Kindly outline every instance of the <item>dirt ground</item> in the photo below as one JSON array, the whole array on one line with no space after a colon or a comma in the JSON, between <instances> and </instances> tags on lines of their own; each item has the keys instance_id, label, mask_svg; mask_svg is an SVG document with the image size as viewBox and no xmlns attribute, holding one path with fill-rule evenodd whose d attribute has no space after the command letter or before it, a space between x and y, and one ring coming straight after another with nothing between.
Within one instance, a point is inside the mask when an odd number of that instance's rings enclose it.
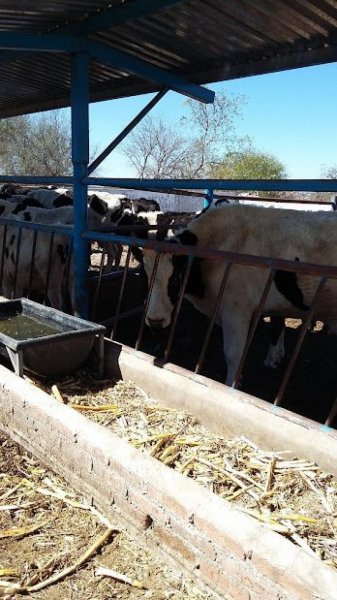
<instances>
[{"instance_id":1,"label":"dirt ground","mask_svg":"<svg viewBox=\"0 0 337 600\"><path fill-rule=\"evenodd\" d=\"M337 346L337 336L328 336L322 328L306 334L305 340L284 396L281 406L319 422L325 422L337 394L337 371L336 366ZM270 342L270 324L261 319L248 355L243 373L242 390L273 403L282 380L290 356L298 335L299 321L288 320L285 339L286 356L281 366L275 370L263 366L263 361L267 353ZM208 320L192 307L190 303L184 300L169 361L194 371L207 327ZM216 325L212 334L203 369L201 374L224 383L226 375L226 366L223 355L221 329ZM128 275L121 311L143 305L147 286L145 278L139 273L135 272ZM97 306L97 316L101 319L106 319L114 313L121 280L110 280L102 283ZM140 314L119 322L114 339L134 347L137 338L142 316ZM153 334L145 326L141 350L157 357L162 357L168 335L167 331L162 334Z\"/></svg>"},{"instance_id":2,"label":"dirt ground","mask_svg":"<svg viewBox=\"0 0 337 600\"><path fill-rule=\"evenodd\" d=\"M142 599L165 600L212 600L213 596L200 591L192 581L184 577L142 544L142 539L137 540L120 530L117 523L110 524L102 516L89 506L60 478L44 467L12 441L0 434L0 598L16 599L27 597L36 600L130 600ZM99 575L97 569L103 566L129 578L133 584L123 582L118 579ZM65 574L65 570L75 565L96 545L96 549L71 573ZM53 583L49 578L58 577L61 572L60 580ZM21 586L21 593L15 590L14 585Z\"/></svg>"}]
</instances>

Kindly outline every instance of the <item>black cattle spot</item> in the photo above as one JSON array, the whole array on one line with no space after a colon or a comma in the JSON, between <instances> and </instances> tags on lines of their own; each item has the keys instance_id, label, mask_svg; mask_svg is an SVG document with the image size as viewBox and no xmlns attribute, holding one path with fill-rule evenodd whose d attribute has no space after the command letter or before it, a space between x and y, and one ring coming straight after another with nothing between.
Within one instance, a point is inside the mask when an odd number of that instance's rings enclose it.
<instances>
[{"instance_id":1,"label":"black cattle spot","mask_svg":"<svg viewBox=\"0 0 337 600\"><path fill-rule=\"evenodd\" d=\"M192 232L187 229L181 233L177 234L177 238L179 242L183 245L189 245L193 246L197 245L198 239L196 235Z\"/></svg>"},{"instance_id":2,"label":"black cattle spot","mask_svg":"<svg viewBox=\"0 0 337 600\"><path fill-rule=\"evenodd\" d=\"M23 201L24 208L31 207L43 208L41 202L33 198L27 198L27 200Z\"/></svg>"},{"instance_id":3,"label":"black cattle spot","mask_svg":"<svg viewBox=\"0 0 337 600\"><path fill-rule=\"evenodd\" d=\"M104 201L94 194L89 198L89 204L92 209L93 210L102 216L106 214L108 210L108 204Z\"/></svg>"},{"instance_id":4,"label":"black cattle spot","mask_svg":"<svg viewBox=\"0 0 337 600\"><path fill-rule=\"evenodd\" d=\"M25 222L26 221L32 221L32 217L30 212L26 211L28 212L24 212L23 214Z\"/></svg>"},{"instance_id":5,"label":"black cattle spot","mask_svg":"<svg viewBox=\"0 0 337 600\"><path fill-rule=\"evenodd\" d=\"M168 283L168 294L173 305L175 305L178 299L179 294L188 262L188 256L184 256L172 255L173 272ZM203 298L205 291L205 285L203 281L201 270L201 265L204 259L195 256L193 259L191 268L184 293L192 295L200 299Z\"/></svg>"},{"instance_id":6,"label":"black cattle spot","mask_svg":"<svg viewBox=\"0 0 337 600\"><path fill-rule=\"evenodd\" d=\"M5 208L6 207L2 206L0 208L0 217L2 215L5 210Z\"/></svg>"},{"instance_id":7,"label":"black cattle spot","mask_svg":"<svg viewBox=\"0 0 337 600\"><path fill-rule=\"evenodd\" d=\"M67 195L63 194L59 196L53 201L53 204L55 208L58 208L66 206L72 206L73 204L72 198Z\"/></svg>"},{"instance_id":8,"label":"black cattle spot","mask_svg":"<svg viewBox=\"0 0 337 600\"><path fill-rule=\"evenodd\" d=\"M277 270L275 273L274 279L275 285L279 292L292 304L296 307L300 309L306 311L310 309L303 301L303 295L302 291L298 285L297 280L297 276L295 272L291 272L287 271Z\"/></svg>"}]
</instances>

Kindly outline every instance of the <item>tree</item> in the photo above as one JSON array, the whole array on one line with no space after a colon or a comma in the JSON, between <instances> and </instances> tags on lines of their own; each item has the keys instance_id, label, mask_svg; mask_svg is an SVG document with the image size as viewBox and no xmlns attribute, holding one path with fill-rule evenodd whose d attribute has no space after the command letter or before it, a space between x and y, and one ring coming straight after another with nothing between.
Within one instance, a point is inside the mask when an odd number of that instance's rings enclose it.
<instances>
[{"instance_id":1,"label":"tree","mask_svg":"<svg viewBox=\"0 0 337 600\"><path fill-rule=\"evenodd\" d=\"M212 177L228 179L283 179L287 176L285 167L281 161L271 153L264 153L252 148L249 148L244 150L231 152L227 153L222 161L212 165L211 170Z\"/></svg>"},{"instance_id":2,"label":"tree","mask_svg":"<svg viewBox=\"0 0 337 600\"><path fill-rule=\"evenodd\" d=\"M144 178L200 178L209 176L209 165L216 161L220 153L233 147L237 141L235 121L240 114L240 106L244 97L231 97L222 92L217 94L214 104L206 105L189 99L185 103L187 114L182 117L175 128L167 124L161 119L148 116L140 124L121 147L121 151L135 168L139 177Z\"/></svg>"},{"instance_id":3,"label":"tree","mask_svg":"<svg viewBox=\"0 0 337 600\"><path fill-rule=\"evenodd\" d=\"M337 164L330 167L324 171L323 176L324 178L333 179L337 179Z\"/></svg>"},{"instance_id":4,"label":"tree","mask_svg":"<svg viewBox=\"0 0 337 600\"><path fill-rule=\"evenodd\" d=\"M71 131L69 120L62 111L54 111L36 115L26 115L0 121L0 167L2 174L17 175L42 175L59 176L72 174L71 149Z\"/></svg>"}]
</instances>

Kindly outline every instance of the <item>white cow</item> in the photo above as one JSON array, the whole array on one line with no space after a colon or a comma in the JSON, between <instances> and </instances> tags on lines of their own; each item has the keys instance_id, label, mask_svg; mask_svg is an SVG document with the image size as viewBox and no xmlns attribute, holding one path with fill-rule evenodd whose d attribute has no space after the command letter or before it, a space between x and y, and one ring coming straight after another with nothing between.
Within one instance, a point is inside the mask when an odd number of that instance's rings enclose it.
<instances>
[{"instance_id":1,"label":"white cow","mask_svg":"<svg viewBox=\"0 0 337 600\"><path fill-rule=\"evenodd\" d=\"M337 218L335 212L303 212L288 210L277 211L255 206L223 205L218 208L212 208L191 221L185 230L171 240L179 243L239 253L337 266ZM233 264L218 314L217 319L223 330L224 353L227 365L227 384L232 385L245 345L252 317L258 306L268 276L267 269ZM268 315L274 314L303 319L314 296L319 278L284 272L277 272L266 301L264 311ZM169 326L187 257L165 254L161 256L146 316L146 323L152 327L162 328ZM213 310L226 265L210 259L196 259L186 289L186 296L198 310L210 317ZM337 280L329 279L324 288L314 318L334 322L337 318ZM154 263L155 251L144 250L144 266L149 279Z\"/></svg>"}]
</instances>

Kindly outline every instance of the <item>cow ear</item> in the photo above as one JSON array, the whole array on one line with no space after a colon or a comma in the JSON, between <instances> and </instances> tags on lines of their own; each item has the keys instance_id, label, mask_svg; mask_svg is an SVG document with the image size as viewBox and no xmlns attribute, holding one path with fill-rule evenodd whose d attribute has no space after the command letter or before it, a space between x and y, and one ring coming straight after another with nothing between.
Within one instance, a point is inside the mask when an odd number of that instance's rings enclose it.
<instances>
[{"instance_id":1,"label":"cow ear","mask_svg":"<svg viewBox=\"0 0 337 600\"><path fill-rule=\"evenodd\" d=\"M108 210L108 205L104 200L100 199L97 195L93 194L89 199L89 204L92 210L93 210L102 216L106 214Z\"/></svg>"},{"instance_id":2,"label":"cow ear","mask_svg":"<svg viewBox=\"0 0 337 600\"><path fill-rule=\"evenodd\" d=\"M184 231L176 236L181 244L184 245L190 245L192 246L197 245L198 239L196 235L192 232L188 230L184 230Z\"/></svg>"}]
</instances>

